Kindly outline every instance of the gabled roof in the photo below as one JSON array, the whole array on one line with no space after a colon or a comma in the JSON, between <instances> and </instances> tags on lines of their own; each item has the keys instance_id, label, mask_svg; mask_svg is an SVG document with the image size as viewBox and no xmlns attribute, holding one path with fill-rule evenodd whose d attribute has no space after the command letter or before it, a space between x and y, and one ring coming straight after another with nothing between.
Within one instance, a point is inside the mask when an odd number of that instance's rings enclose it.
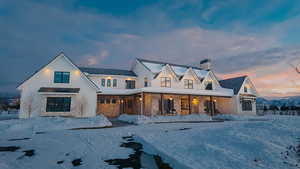
<instances>
[{"instance_id":1,"label":"gabled roof","mask_svg":"<svg viewBox=\"0 0 300 169\"><path fill-rule=\"evenodd\" d=\"M26 82L34 76L44 68L49 65L49 64L53 62L60 57L62 57L66 59L72 66L80 70L80 71L83 76L91 86L92 87L98 91L100 90L94 82L90 79L83 73L81 71L76 64L75 65L73 61L62 52L56 56L46 64L41 67L27 78L21 83L17 86L18 89Z\"/></svg>"},{"instance_id":2,"label":"gabled roof","mask_svg":"<svg viewBox=\"0 0 300 169\"><path fill-rule=\"evenodd\" d=\"M97 74L110 75L114 75L131 76L135 76L135 77L137 76L133 71L117 69L113 69L99 68L91 68L83 67L79 67L79 69L83 72L85 72L91 74Z\"/></svg>"},{"instance_id":3,"label":"gabled roof","mask_svg":"<svg viewBox=\"0 0 300 169\"><path fill-rule=\"evenodd\" d=\"M233 89L234 91L235 96L240 90L240 89L244 82L247 77L248 76L240 76L242 77L237 77L221 80L219 82L222 87L225 88Z\"/></svg>"},{"instance_id":4,"label":"gabled roof","mask_svg":"<svg viewBox=\"0 0 300 169\"><path fill-rule=\"evenodd\" d=\"M194 69L197 69L202 70L201 68L189 65L185 65L177 64L166 62L157 61L149 60L145 59L137 58L137 60L143 63L145 62L150 63L161 65L164 65L162 66L169 64L171 66L186 68L190 68L190 67Z\"/></svg>"},{"instance_id":5,"label":"gabled roof","mask_svg":"<svg viewBox=\"0 0 300 169\"><path fill-rule=\"evenodd\" d=\"M197 75L200 81L207 76L208 71L201 69L201 68L189 65L174 64L174 63L163 62L150 60L138 58L136 59L141 63L151 72L155 75L154 78L158 76L156 75L159 74L164 66L169 65L170 67L173 71L178 77L180 80L180 77L184 75L188 70L190 68L194 71L195 75Z\"/></svg>"}]
</instances>

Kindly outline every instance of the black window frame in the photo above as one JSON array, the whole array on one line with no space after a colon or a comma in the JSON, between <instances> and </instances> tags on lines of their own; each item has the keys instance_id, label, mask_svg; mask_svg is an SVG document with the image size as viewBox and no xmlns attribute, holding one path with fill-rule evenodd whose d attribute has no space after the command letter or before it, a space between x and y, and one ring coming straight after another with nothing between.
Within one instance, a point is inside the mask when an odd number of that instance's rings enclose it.
<instances>
[{"instance_id":1,"label":"black window frame","mask_svg":"<svg viewBox=\"0 0 300 169\"><path fill-rule=\"evenodd\" d=\"M164 87L171 88L171 78L169 77L161 77L161 87Z\"/></svg>"},{"instance_id":2,"label":"black window frame","mask_svg":"<svg viewBox=\"0 0 300 169\"><path fill-rule=\"evenodd\" d=\"M117 79L113 79L113 85L111 86L116 87L117 87Z\"/></svg>"},{"instance_id":3,"label":"black window frame","mask_svg":"<svg viewBox=\"0 0 300 169\"><path fill-rule=\"evenodd\" d=\"M135 82L136 84L135 80L125 80L126 88L127 89L135 89Z\"/></svg>"},{"instance_id":4,"label":"black window frame","mask_svg":"<svg viewBox=\"0 0 300 169\"><path fill-rule=\"evenodd\" d=\"M47 97L46 100L47 98L46 105L46 112L70 112L71 110L71 99L72 101L71 97Z\"/></svg>"},{"instance_id":5,"label":"black window frame","mask_svg":"<svg viewBox=\"0 0 300 169\"><path fill-rule=\"evenodd\" d=\"M117 103L117 99L116 98L112 98L111 100L111 104L116 104Z\"/></svg>"},{"instance_id":6,"label":"black window frame","mask_svg":"<svg viewBox=\"0 0 300 169\"><path fill-rule=\"evenodd\" d=\"M212 82L208 82L206 85L205 90L213 90L213 83Z\"/></svg>"},{"instance_id":7,"label":"black window frame","mask_svg":"<svg viewBox=\"0 0 300 169\"><path fill-rule=\"evenodd\" d=\"M105 104L105 98L101 97L99 100L100 105L101 104Z\"/></svg>"},{"instance_id":8,"label":"black window frame","mask_svg":"<svg viewBox=\"0 0 300 169\"><path fill-rule=\"evenodd\" d=\"M252 105L252 101L250 100L243 100L241 101L242 107L242 111L252 111L253 107Z\"/></svg>"},{"instance_id":9,"label":"black window frame","mask_svg":"<svg viewBox=\"0 0 300 169\"><path fill-rule=\"evenodd\" d=\"M245 85L244 88L244 93L248 93L248 89Z\"/></svg>"},{"instance_id":10,"label":"black window frame","mask_svg":"<svg viewBox=\"0 0 300 169\"><path fill-rule=\"evenodd\" d=\"M111 87L112 86L111 81L111 79L107 79L106 85L108 86L106 87Z\"/></svg>"},{"instance_id":11,"label":"black window frame","mask_svg":"<svg viewBox=\"0 0 300 169\"><path fill-rule=\"evenodd\" d=\"M102 78L101 81L101 86L104 87L105 87L106 83L106 79Z\"/></svg>"},{"instance_id":12,"label":"black window frame","mask_svg":"<svg viewBox=\"0 0 300 169\"><path fill-rule=\"evenodd\" d=\"M66 84L70 83L70 72L60 71L54 71L54 83L66 83Z\"/></svg>"},{"instance_id":13,"label":"black window frame","mask_svg":"<svg viewBox=\"0 0 300 169\"><path fill-rule=\"evenodd\" d=\"M144 87L148 87L148 78L146 76L144 79Z\"/></svg>"},{"instance_id":14,"label":"black window frame","mask_svg":"<svg viewBox=\"0 0 300 169\"><path fill-rule=\"evenodd\" d=\"M184 79L184 88L187 89L193 89L193 80L189 79Z\"/></svg>"}]
</instances>

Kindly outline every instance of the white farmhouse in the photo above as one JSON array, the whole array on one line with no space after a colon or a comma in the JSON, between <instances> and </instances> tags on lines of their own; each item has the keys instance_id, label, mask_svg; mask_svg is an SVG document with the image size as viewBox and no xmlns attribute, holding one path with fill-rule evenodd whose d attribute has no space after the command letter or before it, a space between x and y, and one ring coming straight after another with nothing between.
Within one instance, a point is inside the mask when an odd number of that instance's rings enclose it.
<instances>
[{"instance_id":1,"label":"white farmhouse","mask_svg":"<svg viewBox=\"0 0 300 169\"><path fill-rule=\"evenodd\" d=\"M210 115L223 114L256 114L256 99L257 93L254 86L248 77L246 76L229 79L219 80L212 71L210 60L203 60L198 67L161 62L142 59L136 59L130 70L77 67L68 57L61 53L22 83L18 88L21 92L21 101L20 118L26 118L40 116L58 116L89 117L102 114L108 117L116 117L122 114L141 114L149 116L154 115L169 115L180 114L180 115L205 113Z\"/></svg>"}]
</instances>

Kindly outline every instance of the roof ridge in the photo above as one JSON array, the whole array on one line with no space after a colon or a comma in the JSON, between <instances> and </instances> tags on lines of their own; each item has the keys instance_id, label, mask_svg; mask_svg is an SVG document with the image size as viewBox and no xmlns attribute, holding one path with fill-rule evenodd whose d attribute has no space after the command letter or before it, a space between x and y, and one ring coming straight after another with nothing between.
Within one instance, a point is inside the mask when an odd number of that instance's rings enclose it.
<instances>
[{"instance_id":1,"label":"roof ridge","mask_svg":"<svg viewBox=\"0 0 300 169\"><path fill-rule=\"evenodd\" d=\"M96 67L98 68L94 67L84 67L81 66L77 68L84 69L97 69L110 70L115 70L128 71L133 71L131 70L126 69L122 69L108 68L104 68Z\"/></svg>"},{"instance_id":2,"label":"roof ridge","mask_svg":"<svg viewBox=\"0 0 300 169\"><path fill-rule=\"evenodd\" d=\"M238 76L225 79L219 80L220 81L228 80L240 78L245 78L249 76L246 75L242 75L244 76Z\"/></svg>"},{"instance_id":3,"label":"roof ridge","mask_svg":"<svg viewBox=\"0 0 300 169\"><path fill-rule=\"evenodd\" d=\"M167 62L161 61L150 60L141 58L136 58L138 61L154 63L159 64L169 64L171 66L175 66L188 68L192 67L191 68L195 69L204 70L200 68L195 66L189 65L184 65Z\"/></svg>"}]
</instances>

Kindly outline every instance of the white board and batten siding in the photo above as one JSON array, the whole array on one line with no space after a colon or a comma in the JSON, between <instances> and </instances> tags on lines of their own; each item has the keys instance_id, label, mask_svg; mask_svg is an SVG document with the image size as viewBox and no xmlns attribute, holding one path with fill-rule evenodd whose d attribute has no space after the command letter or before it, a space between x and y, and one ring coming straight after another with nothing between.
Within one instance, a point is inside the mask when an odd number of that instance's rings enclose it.
<instances>
[{"instance_id":1,"label":"white board and batten siding","mask_svg":"<svg viewBox=\"0 0 300 169\"><path fill-rule=\"evenodd\" d=\"M62 53L47 65L40 70L18 87L19 90L21 90L21 95L20 118L26 118L47 115L60 115L80 117L88 117L95 116L96 112L97 90L92 85L82 72L67 58ZM71 97L71 112L46 112L46 101L47 97ZM41 87L47 87L70 88L80 88L79 93L70 94L68 93L47 93L46 95L38 92ZM54 83L54 71L70 72L70 83Z\"/></svg>"}]
</instances>

